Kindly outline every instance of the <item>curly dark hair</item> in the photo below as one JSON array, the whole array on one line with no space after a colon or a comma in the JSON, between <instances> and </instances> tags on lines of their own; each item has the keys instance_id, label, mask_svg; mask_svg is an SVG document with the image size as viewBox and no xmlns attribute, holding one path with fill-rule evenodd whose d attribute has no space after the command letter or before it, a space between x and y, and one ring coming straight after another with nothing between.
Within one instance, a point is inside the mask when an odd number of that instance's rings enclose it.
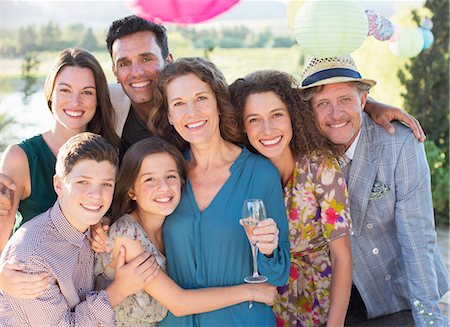
<instances>
[{"instance_id":1,"label":"curly dark hair","mask_svg":"<svg viewBox=\"0 0 450 327\"><path fill-rule=\"evenodd\" d=\"M218 109L220 117L219 125L221 136L227 141L236 144L242 143L242 136L234 109L231 103L230 98L229 87L223 74L217 68L214 64L202 58L196 57L190 57L186 58L181 58L167 65L160 74L158 85L153 92L153 101L154 105L150 112L147 124L150 131L155 135L162 137L182 150L186 149L188 145L187 143L168 122L167 85L175 78L189 74L194 74L201 80L209 85L216 96Z\"/></svg>"},{"instance_id":2,"label":"curly dark hair","mask_svg":"<svg viewBox=\"0 0 450 327\"><path fill-rule=\"evenodd\" d=\"M163 26L144 19L135 15L131 15L114 21L109 28L108 33L106 38L106 42L107 48L112 57L112 48L114 41L120 38L125 36L134 34L138 32L145 31L149 31L154 33L156 37L156 41L160 48L162 56L164 59L168 57L169 53L167 33L166 28Z\"/></svg>"},{"instance_id":3,"label":"curly dark hair","mask_svg":"<svg viewBox=\"0 0 450 327\"><path fill-rule=\"evenodd\" d=\"M302 99L298 91L298 82L290 75L283 72L272 70L257 71L237 80L230 85L230 90L232 102L236 110L241 131L244 131L243 120L243 115L246 102L249 95L258 93L271 92L275 93L286 106L287 106L292 125L293 138L290 143L291 150L295 158L297 158L302 155L309 155L313 153L319 154L323 156L338 156L342 154L343 148L334 144L327 139L318 128L316 122L312 109L308 103ZM248 148L254 152L258 153L251 145L245 133L244 140Z\"/></svg>"}]
</instances>

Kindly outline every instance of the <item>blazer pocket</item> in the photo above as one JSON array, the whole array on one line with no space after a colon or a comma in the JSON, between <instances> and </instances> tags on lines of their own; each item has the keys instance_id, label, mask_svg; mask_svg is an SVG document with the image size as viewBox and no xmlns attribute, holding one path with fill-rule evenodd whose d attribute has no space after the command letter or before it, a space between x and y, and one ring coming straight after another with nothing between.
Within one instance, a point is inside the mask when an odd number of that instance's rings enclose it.
<instances>
[{"instance_id":1,"label":"blazer pocket","mask_svg":"<svg viewBox=\"0 0 450 327\"><path fill-rule=\"evenodd\" d=\"M370 200L379 199L384 197L388 195L390 190L389 186L380 182L377 182L377 181L373 184L370 196Z\"/></svg>"}]
</instances>

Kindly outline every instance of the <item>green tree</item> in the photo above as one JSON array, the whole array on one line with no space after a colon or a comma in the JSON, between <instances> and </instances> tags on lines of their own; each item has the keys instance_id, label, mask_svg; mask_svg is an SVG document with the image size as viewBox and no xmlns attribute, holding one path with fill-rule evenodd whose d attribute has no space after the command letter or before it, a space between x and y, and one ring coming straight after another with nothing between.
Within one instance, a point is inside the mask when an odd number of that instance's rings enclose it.
<instances>
[{"instance_id":1,"label":"green tree","mask_svg":"<svg viewBox=\"0 0 450 327\"><path fill-rule=\"evenodd\" d=\"M90 51L93 51L98 49L98 45L97 40L92 30L92 28L88 28L85 33L83 37L82 41L80 45L81 47L86 49Z\"/></svg>"},{"instance_id":2,"label":"green tree","mask_svg":"<svg viewBox=\"0 0 450 327\"><path fill-rule=\"evenodd\" d=\"M37 82L37 74L39 70L40 61L36 52L27 52L24 57L21 68L22 69L21 78L23 82L22 92L23 96L22 101L23 99L24 104L28 104L31 96L33 94L37 91L38 87L36 84Z\"/></svg>"},{"instance_id":3,"label":"green tree","mask_svg":"<svg viewBox=\"0 0 450 327\"><path fill-rule=\"evenodd\" d=\"M59 51L62 47L62 33L60 29L58 23L50 22L45 25L41 25L39 34L40 38L40 46L41 50Z\"/></svg>"},{"instance_id":4,"label":"green tree","mask_svg":"<svg viewBox=\"0 0 450 327\"><path fill-rule=\"evenodd\" d=\"M72 47L81 44L82 39L83 37L86 33L86 29L84 25L80 23L75 23L64 27L62 31L62 38L64 42L64 47Z\"/></svg>"},{"instance_id":5,"label":"green tree","mask_svg":"<svg viewBox=\"0 0 450 327\"><path fill-rule=\"evenodd\" d=\"M427 135L428 139L434 141L437 146L444 152L448 163L449 135L449 78L448 74L449 70L449 0L427 0L425 5L433 14L432 20L434 25L432 31L435 38L433 45L428 49L421 52L418 56L411 59L410 63L406 64L405 69L408 73L401 70L399 73L399 78L406 88L406 92L402 95L404 99L404 106L407 111L419 119ZM413 11L413 18L419 24L423 17L419 17L418 13Z\"/></svg>"},{"instance_id":6,"label":"green tree","mask_svg":"<svg viewBox=\"0 0 450 327\"><path fill-rule=\"evenodd\" d=\"M406 90L402 95L404 99L404 106L407 111L419 119L427 135L429 142L427 155L431 170L434 208L437 216L444 215L448 222L449 198L449 187L448 183L449 171L449 80L448 74L449 70L449 0L426 0L425 7L432 13L434 43L430 48L423 51L416 57L411 59L406 65L404 71L400 70L398 75ZM419 25L423 17L417 11L413 11L412 15L415 22Z\"/></svg>"},{"instance_id":7,"label":"green tree","mask_svg":"<svg viewBox=\"0 0 450 327\"><path fill-rule=\"evenodd\" d=\"M32 25L24 27L20 27L18 31L17 42L17 53L22 55L28 52L32 51L36 51L38 48L37 37L37 33L35 28L36 27Z\"/></svg>"}]
</instances>

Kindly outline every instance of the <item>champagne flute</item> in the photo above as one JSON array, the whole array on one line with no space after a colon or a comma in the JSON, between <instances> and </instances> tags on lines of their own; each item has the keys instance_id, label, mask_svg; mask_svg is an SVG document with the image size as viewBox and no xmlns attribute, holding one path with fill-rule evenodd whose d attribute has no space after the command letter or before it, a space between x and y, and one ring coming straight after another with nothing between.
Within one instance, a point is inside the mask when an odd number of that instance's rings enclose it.
<instances>
[{"instance_id":1,"label":"champagne flute","mask_svg":"<svg viewBox=\"0 0 450 327\"><path fill-rule=\"evenodd\" d=\"M257 225L259 221L266 219L266 212L263 200L259 199L248 199L244 201L242 213L242 219L243 225L251 246L253 262L253 274L244 278L244 281L248 283L262 283L268 280L267 276L259 275L258 270L257 256L258 252L258 247L251 240L251 236L253 235L253 231Z\"/></svg>"}]
</instances>

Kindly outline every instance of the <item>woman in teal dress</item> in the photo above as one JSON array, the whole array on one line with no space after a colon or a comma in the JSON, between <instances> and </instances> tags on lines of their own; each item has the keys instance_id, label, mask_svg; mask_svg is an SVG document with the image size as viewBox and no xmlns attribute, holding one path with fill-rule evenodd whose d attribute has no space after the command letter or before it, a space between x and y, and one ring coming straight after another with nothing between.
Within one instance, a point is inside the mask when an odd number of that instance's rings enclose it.
<instances>
[{"instance_id":1,"label":"woman in teal dress","mask_svg":"<svg viewBox=\"0 0 450 327\"><path fill-rule=\"evenodd\" d=\"M260 252L258 256L259 272L269 278L268 282L277 286L285 285L289 272L289 244L287 238L287 221L278 171L267 159L255 155L239 144L241 140L233 109L230 105L228 87L223 76L212 63L200 58L183 58L168 65L161 73L159 85L153 96L159 105L153 108L149 126L153 132L167 138L184 150L187 160L187 180L179 206L165 221L163 234L166 253L168 275L181 287L189 289L241 284L246 276L252 273L252 263L250 245L244 230L239 223L244 200L250 198L262 198L266 204L268 217L254 232L253 240L257 242ZM164 326L216 326L223 325L246 326L274 326L275 320L271 307L260 303L243 303L211 312L178 318L170 313L159 325Z\"/></svg>"},{"instance_id":2,"label":"woman in teal dress","mask_svg":"<svg viewBox=\"0 0 450 327\"><path fill-rule=\"evenodd\" d=\"M44 88L47 105L54 117L53 125L51 129L43 133L8 147L3 154L0 164L0 173L9 176L16 186L13 198L13 209L7 217L3 217L0 226L0 251L2 250L12 232L13 227L17 228L27 221L51 207L57 198L53 188L53 177L55 169L56 156L61 145L72 136L81 132L90 131L101 135L114 145L119 145L119 139L114 130L114 119L115 115L110 102L106 78L100 65L93 55L82 49L72 48L63 50L56 59L54 64L47 77ZM5 275L7 268L3 267L0 273L0 281L3 286L12 285L5 280ZM16 210L22 216L16 221ZM8 291L19 292L19 289L8 289Z\"/></svg>"}]
</instances>

